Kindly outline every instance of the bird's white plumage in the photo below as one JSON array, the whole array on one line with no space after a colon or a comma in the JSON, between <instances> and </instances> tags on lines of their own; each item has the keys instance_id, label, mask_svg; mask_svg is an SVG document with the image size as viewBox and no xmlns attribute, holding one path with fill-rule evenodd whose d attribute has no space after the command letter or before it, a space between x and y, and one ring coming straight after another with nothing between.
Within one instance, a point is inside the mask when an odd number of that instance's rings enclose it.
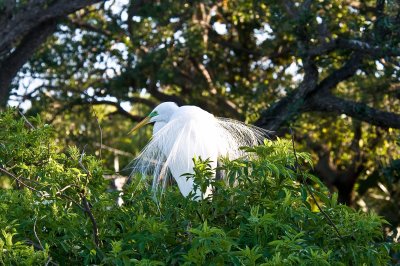
<instances>
[{"instance_id":1,"label":"bird's white plumage","mask_svg":"<svg viewBox=\"0 0 400 266\"><path fill-rule=\"evenodd\" d=\"M193 157L209 158L212 161L211 166L214 170L217 165L217 159L222 156L235 159L243 155L239 147L246 146L253 146L261 143L265 135L266 131L256 127L247 125L241 122L229 119L216 117L200 108L195 106L186 106L178 107L175 103L167 102L161 104L154 109L152 114L156 114L149 122L155 122L153 130L153 136L151 140L138 156L133 163L133 173L138 172L143 175L153 175L153 190L156 191L165 187L168 173L168 169L176 181L183 196L187 196L193 189L193 180L181 175L187 173L193 173ZM200 191L195 191L196 196L200 199L207 196L212 192L210 187L204 196Z\"/></svg>"}]
</instances>

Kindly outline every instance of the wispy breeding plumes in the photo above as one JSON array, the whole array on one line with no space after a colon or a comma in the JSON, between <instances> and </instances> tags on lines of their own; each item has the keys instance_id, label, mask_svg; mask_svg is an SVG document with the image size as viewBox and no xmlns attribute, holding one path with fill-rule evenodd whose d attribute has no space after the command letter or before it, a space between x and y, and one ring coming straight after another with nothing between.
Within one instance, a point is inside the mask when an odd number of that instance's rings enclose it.
<instances>
[{"instance_id":1,"label":"wispy breeding plumes","mask_svg":"<svg viewBox=\"0 0 400 266\"><path fill-rule=\"evenodd\" d=\"M257 127L251 126L235 120L216 117L196 106L185 106L179 107L172 103L163 103L156 107L149 116L148 122L155 122L152 139L133 162L131 163L132 175L137 174L153 177L152 187L154 192L163 191L166 186L169 172L175 179L183 196L187 196L194 190L193 185L193 179L181 175L187 173L193 173L193 157L200 157L203 159L210 159L212 169L216 168L218 158L223 157L231 159L235 159L244 155L240 147L245 146L252 146L260 144L266 136L267 131ZM195 192L197 199L205 198L211 194L211 188L209 188L203 196L199 189Z\"/></svg>"}]
</instances>

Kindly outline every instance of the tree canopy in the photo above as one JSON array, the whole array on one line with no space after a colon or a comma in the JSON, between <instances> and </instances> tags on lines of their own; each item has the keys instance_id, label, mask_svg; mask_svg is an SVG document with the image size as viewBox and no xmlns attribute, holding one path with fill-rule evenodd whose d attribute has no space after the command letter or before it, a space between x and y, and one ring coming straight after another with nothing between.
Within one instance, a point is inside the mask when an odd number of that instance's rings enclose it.
<instances>
[{"instance_id":1,"label":"tree canopy","mask_svg":"<svg viewBox=\"0 0 400 266\"><path fill-rule=\"evenodd\" d=\"M275 135L289 137L291 127L295 134L295 140L305 149L311 152L315 163L313 171L333 191L337 191L339 201L365 210L372 209L386 216L395 227L400 223L399 188L399 173L400 83L400 3L391 0L361 1L295 0L273 1L228 0L218 1L107 1L92 5L95 1L19 1L17 5L11 5L12 1L0 1L0 78L0 105L28 103L27 114L39 115L57 131L59 141L77 146L89 152L99 151L99 145L103 148L102 157L109 168L128 163L147 141L149 132L129 138L124 133L161 101L173 101L180 105L189 104L197 105L218 116L230 117L251 123L272 131L271 138Z\"/></svg>"},{"instance_id":2,"label":"tree canopy","mask_svg":"<svg viewBox=\"0 0 400 266\"><path fill-rule=\"evenodd\" d=\"M321 181L308 172L311 162L310 154L302 152L293 153L290 140L265 141L263 145L246 149L250 160L240 158L233 161L225 161L223 167L228 181L211 179L213 172L206 160L195 159L194 182L205 192L210 181L215 189L212 199L199 201L183 197L176 187L168 187L160 201L155 201L151 190L151 180L133 179L134 185L128 186L122 195L117 191L106 191L108 182L103 175L104 168L98 158L82 153L75 147L66 148L54 141L55 135L52 127L43 123L39 118L19 118L14 111L0 113L0 172L17 184L17 189L0 189L0 263L7 265L41 265L45 264L90 265L304 265L386 265L392 262L390 252L398 250L399 245L383 237L382 225L386 222L376 214L358 212L346 206L337 203L337 193L330 197L328 191ZM314 211L317 196L322 211ZM117 205L118 196L125 202L121 207ZM310 186L301 183L300 179L306 179ZM304 171L298 171L297 167L302 167Z\"/></svg>"}]
</instances>

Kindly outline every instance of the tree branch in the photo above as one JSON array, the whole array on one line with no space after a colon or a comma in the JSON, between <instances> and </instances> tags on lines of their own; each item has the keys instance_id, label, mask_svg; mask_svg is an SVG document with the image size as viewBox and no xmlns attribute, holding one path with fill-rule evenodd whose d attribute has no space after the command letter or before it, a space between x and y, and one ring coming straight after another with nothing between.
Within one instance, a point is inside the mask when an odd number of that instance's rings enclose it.
<instances>
[{"instance_id":1,"label":"tree branch","mask_svg":"<svg viewBox=\"0 0 400 266\"><path fill-rule=\"evenodd\" d=\"M334 71L317 85L318 76L318 72L314 63L309 57L305 57L304 67L305 75L303 80L297 89L268 109L262 112L261 116L258 121L256 121L255 125L274 131L278 130L285 122L289 120L295 115L308 110L309 109L307 100L314 95L319 94L315 97L315 101L317 101L322 97L324 93L328 93L341 82L353 76L361 64L361 55L358 53L354 53L342 67Z\"/></svg>"},{"instance_id":2,"label":"tree branch","mask_svg":"<svg viewBox=\"0 0 400 266\"><path fill-rule=\"evenodd\" d=\"M338 38L331 41L318 46L313 47L309 52L309 55L314 57L326 54L336 49L339 49L353 51L357 51L364 54L364 55L368 55L376 58L380 58L390 56L400 56L400 50L393 47L384 46L384 47L376 45L371 44L367 42L361 40L351 39Z\"/></svg>"},{"instance_id":3,"label":"tree branch","mask_svg":"<svg viewBox=\"0 0 400 266\"><path fill-rule=\"evenodd\" d=\"M20 69L26 62L31 56L38 47L54 32L56 24L55 20L50 20L43 23L32 29L21 41L19 45L14 52L13 51L10 55L0 62L0 107L5 107L9 97L10 89L10 85L13 79Z\"/></svg>"},{"instance_id":4,"label":"tree branch","mask_svg":"<svg viewBox=\"0 0 400 266\"><path fill-rule=\"evenodd\" d=\"M193 65L197 70L203 77L207 84L209 88L209 92L216 98L216 104L221 106L222 108L220 109L223 109L230 113L231 117L238 118L240 118L240 114L236 105L231 101L223 97L218 92L214 84L211 73L207 70L206 66L203 64L199 62L194 58L190 56L190 61L191 61Z\"/></svg>"},{"instance_id":5,"label":"tree branch","mask_svg":"<svg viewBox=\"0 0 400 266\"><path fill-rule=\"evenodd\" d=\"M78 10L86 6L99 2L101 0L65 0L53 1L51 5L46 6L42 0L32 0L24 7L2 26L2 30L0 32L0 51L8 49L23 36L39 25L47 21L62 17Z\"/></svg>"},{"instance_id":6,"label":"tree branch","mask_svg":"<svg viewBox=\"0 0 400 266\"><path fill-rule=\"evenodd\" d=\"M74 107L74 106L87 105L110 105L116 107L117 110L113 113L117 113L124 116L128 118L132 121L137 122L141 121L144 118L141 116L134 115L127 111L121 107L120 103L107 100L97 100L91 99L90 101L88 100L79 99L77 100L64 105L58 110L57 110L53 116L47 123L51 124L57 116L70 109ZM146 99L135 98L135 101L143 103L153 107L154 103Z\"/></svg>"},{"instance_id":7,"label":"tree branch","mask_svg":"<svg viewBox=\"0 0 400 266\"><path fill-rule=\"evenodd\" d=\"M92 105L109 105L113 106L117 108L117 110L116 112L126 117L135 122L138 122L142 120L144 118L141 116L133 115L121 107L121 105L117 102L110 101L104 100L90 100L92 101L83 102L79 105L91 104Z\"/></svg>"},{"instance_id":8,"label":"tree branch","mask_svg":"<svg viewBox=\"0 0 400 266\"><path fill-rule=\"evenodd\" d=\"M99 237L99 232L98 228L97 223L90 208L89 202L87 200L84 194L81 195L82 202L82 206L83 206L85 211L88 215L92 224L92 227L94 242L97 248L98 247L99 247L100 242Z\"/></svg>"},{"instance_id":9,"label":"tree branch","mask_svg":"<svg viewBox=\"0 0 400 266\"><path fill-rule=\"evenodd\" d=\"M2 58L0 61L0 109L6 107L10 92L10 85L17 72L26 62L38 47L46 40L48 36L52 34L55 28L56 20L86 6L99 2L101 0L66 0L52 1L50 4L42 0L31 0L26 5L22 6L12 14L10 10L6 9L6 20L2 17L0 26L0 54ZM10 1L6 1L6 5L11 7ZM11 51L15 48L14 52Z\"/></svg>"},{"instance_id":10,"label":"tree branch","mask_svg":"<svg viewBox=\"0 0 400 266\"><path fill-rule=\"evenodd\" d=\"M313 63L305 62L304 65L305 74L304 78L302 82L296 90L286 97L282 99L268 109L262 112L261 116L258 121L254 125L265 128L272 131L276 131L278 129L287 121L291 119L294 115L299 113L299 111L304 103L304 100L308 94L315 90L318 79L318 71L316 67Z\"/></svg>"},{"instance_id":11,"label":"tree branch","mask_svg":"<svg viewBox=\"0 0 400 266\"><path fill-rule=\"evenodd\" d=\"M33 224L33 229L34 235L36 239L38 242L40 249L40 250L44 250L43 246L37 234L36 229L37 218L35 218L34 225Z\"/></svg>"},{"instance_id":12,"label":"tree branch","mask_svg":"<svg viewBox=\"0 0 400 266\"><path fill-rule=\"evenodd\" d=\"M388 128L395 128L400 129L400 114L378 110L369 106L365 104L340 98L329 93L317 93L310 98L307 102L308 111L330 112L337 114L345 114L349 116L364 122L381 127Z\"/></svg>"},{"instance_id":13,"label":"tree branch","mask_svg":"<svg viewBox=\"0 0 400 266\"><path fill-rule=\"evenodd\" d=\"M165 93L159 91L154 81L152 80L150 80L149 85L147 88L150 94L155 98L161 102L171 101L176 103L181 106L181 105L185 105L186 103L181 97L174 95L165 94Z\"/></svg>"},{"instance_id":14,"label":"tree branch","mask_svg":"<svg viewBox=\"0 0 400 266\"><path fill-rule=\"evenodd\" d=\"M361 54L357 53L354 53L344 65L340 68L334 71L327 77L320 82L317 87L315 91L316 93L322 91L327 92L331 90L336 87L339 83L353 76L355 73L359 68L361 64Z\"/></svg>"}]
</instances>

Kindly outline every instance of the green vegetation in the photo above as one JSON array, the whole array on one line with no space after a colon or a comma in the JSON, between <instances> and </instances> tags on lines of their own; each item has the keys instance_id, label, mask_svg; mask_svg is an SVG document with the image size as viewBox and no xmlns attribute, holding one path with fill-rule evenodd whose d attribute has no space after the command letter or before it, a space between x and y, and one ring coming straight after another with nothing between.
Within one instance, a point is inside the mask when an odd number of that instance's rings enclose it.
<instances>
[{"instance_id":1,"label":"green vegetation","mask_svg":"<svg viewBox=\"0 0 400 266\"><path fill-rule=\"evenodd\" d=\"M384 239L382 226L387 222L373 213L362 213L337 203L337 194L330 195L325 186L307 170L311 169L311 155L297 151L297 156L310 188L336 226L340 236L316 207L296 167L296 159L291 146L291 142L286 140L266 141L264 145L247 149L250 160L241 159L224 163L226 181L210 181L210 170L206 160L196 159L195 181L202 188L206 188L209 181L215 186L213 199L198 202L183 198L176 187L170 186L156 202L146 182L133 179L134 183L126 187L122 196L125 203L119 208L116 203L119 192L107 192L108 181L103 178L104 170L100 160L73 147L65 147L55 142L54 130L38 118L29 118L31 125L11 111L0 113L0 176L6 188L0 189L0 263L7 265L42 265L47 262L65 264L136 265L230 265L390 265L390 252L397 249L398 245Z\"/></svg>"},{"instance_id":2,"label":"green vegetation","mask_svg":"<svg viewBox=\"0 0 400 266\"><path fill-rule=\"evenodd\" d=\"M294 128L297 147L310 153L314 164L312 173L322 180L332 193L337 192L339 202L365 212L373 210L391 223L386 227L387 236L400 230L400 183L399 171L400 150L397 143L400 133L400 2L392 0L318 0L255 1L251 0L193 1L165 0L161 1L101 0L71 1L67 0L47 1L40 0L0 1L0 109L4 110L9 105L21 107L21 111L28 116L40 116L44 122L52 126L55 140L60 147L75 146L102 159L102 167L117 172L130 162L147 142L150 135L150 128L132 137L126 135L130 128L161 102L173 101L180 105L196 105L217 116L233 118L271 130L281 138L290 138L289 128ZM0 185L8 186L7 180L0 180Z\"/></svg>"},{"instance_id":3,"label":"green vegetation","mask_svg":"<svg viewBox=\"0 0 400 266\"><path fill-rule=\"evenodd\" d=\"M103 153L96 156L103 158L105 167L119 171L114 162L119 162L120 169L134 157L148 140L149 130L130 138L125 133L160 102L173 101L180 105L196 105L215 115L245 121L273 131L282 138L289 138L288 127L295 129L297 146L311 153L314 163L313 174L319 177L332 192L338 192L338 201L357 209L375 211L391 222L391 231L400 228L399 177L383 173L400 157L400 149L396 143L400 134L400 26L400 3L392 0L319 0L254 1L250 0L211 1L133 1L124 0L109 1L49 1L33 0L29 1L0 1L0 109L5 109L7 104L20 105L26 115L38 116L54 127L56 141L62 146L76 146L90 154L95 154L103 140ZM101 125L102 139L99 131Z\"/></svg>"},{"instance_id":4,"label":"green vegetation","mask_svg":"<svg viewBox=\"0 0 400 266\"><path fill-rule=\"evenodd\" d=\"M84 1L0 0L0 110L5 111L10 106L18 106L20 115L11 110L0 114L0 238L1 264L89 263L117 264L131 257L146 264L213 261L218 264L284 263L322 264L316 257L334 264L338 261L347 264L381 264L390 256L397 264L400 257L391 243L400 235L400 2L391 0L308 0L260 1L246 0L198 1L178 1L88 0ZM122 208L115 205L120 192L107 192L109 185L103 176L117 173L128 176L123 170L148 141L151 135L151 126L130 137L126 133L158 104L171 100L180 105L196 105L217 116L233 118L271 130L282 139L248 151L252 155L249 161L225 162L227 181L240 180L233 188L222 182L214 183L217 190L212 201L197 203L182 198L172 185L156 205L145 183L137 180L124 191ZM297 148L310 154L299 153L301 168L318 201L333 220L342 236L342 241L317 207L294 164L293 151L285 140L291 137L289 128L293 129ZM202 189L209 184L207 162L198 159L195 178ZM30 123L21 118L21 114L29 116Z\"/></svg>"}]
</instances>

